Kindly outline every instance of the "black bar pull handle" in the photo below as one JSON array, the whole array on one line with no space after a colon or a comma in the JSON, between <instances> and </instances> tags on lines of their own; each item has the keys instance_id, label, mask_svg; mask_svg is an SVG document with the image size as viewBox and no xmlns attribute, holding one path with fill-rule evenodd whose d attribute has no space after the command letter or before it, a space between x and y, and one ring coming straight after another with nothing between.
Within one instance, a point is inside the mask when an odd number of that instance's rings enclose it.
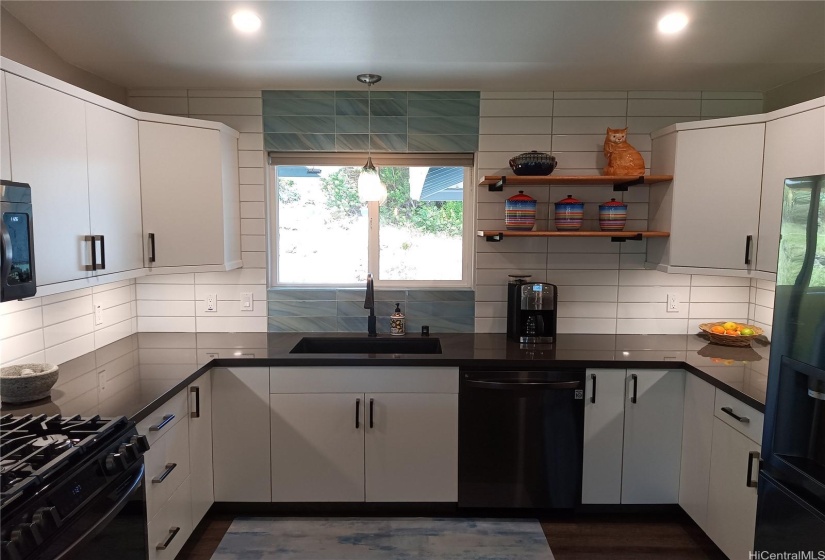
<instances>
[{"instance_id":1,"label":"black bar pull handle","mask_svg":"<svg viewBox=\"0 0 825 560\"><path fill-rule=\"evenodd\" d=\"M747 478L746 483L747 487L751 487L756 488L759 481L753 479L753 463L755 459L758 465L760 458L760 453L755 451L749 453L748 462L747 474ZM757 477L759 468L757 466Z\"/></svg>"},{"instance_id":2,"label":"black bar pull handle","mask_svg":"<svg viewBox=\"0 0 825 560\"><path fill-rule=\"evenodd\" d=\"M85 270L90 271L95 271L98 269L97 260L97 249L96 244L97 236L89 235L88 236L84 236L84 240L90 242L91 250L91 264L85 266Z\"/></svg>"},{"instance_id":3,"label":"black bar pull handle","mask_svg":"<svg viewBox=\"0 0 825 560\"><path fill-rule=\"evenodd\" d=\"M355 419L355 425L356 429L360 429L360 408L361 400L359 397L357 400L356 398Z\"/></svg>"},{"instance_id":4,"label":"black bar pull handle","mask_svg":"<svg viewBox=\"0 0 825 560\"><path fill-rule=\"evenodd\" d=\"M149 427L149 431L159 431L175 418L175 414L168 414L163 416L163 420L159 424L155 425Z\"/></svg>"},{"instance_id":5,"label":"black bar pull handle","mask_svg":"<svg viewBox=\"0 0 825 560\"><path fill-rule=\"evenodd\" d=\"M369 410L369 414L370 416L369 421L369 426L371 430L374 426L374 399L370 397Z\"/></svg>"},{"instance_id":6,"label":"black bar pull handle","mask_svg":"<svg viewBox=\"0 0 825 560\"><path fill-rule=\"evenodd\" d=\"M751 247L753 239L753 235L747 235L746 238L745 261L746 266L751 264Z\"/></svg>"},{"instance_id":7,"label":"black bar pull handle","mask_svg":"<svg viewBox=\"0 0 825 560\"><path fill-rule=\"evenodd\" d=\"M735 413L733 411L731 407L722 407L721 410L738 421L746 424L750 422L749 418L745 417L739 416Z\"/></svg>"},{"instance_id":8,"label":"black bar pull handle","mask_svg":"<svg viewBox=\"0 0 825 560\"><path fill-rule=\"evenodd\" d=\"M631 403L637 403L638 382L638 378L637 374L631 374L632 384L633 382L633 387L631 399Z\"/></svg>"},{"instance_id":9,"label":"black bar pull handle","mask_svg":"<svg viewBox=\"0 0 825 560\"><path fill-rule=\"evenodd\" d=\"M194 394L195 398L195 410L190 413L191 418L200 418L200 391L198 386L190 387L190 393Z\"/></svg>"},{"instance_id":10,"label":"black bar pull handle","mask_svg":"<svg viewBox=\"0 0 825 560\"><path fill-rule=\"evenodd\" d=\"M98 236L100 243L100 252L101 258L100 263L97 270L105 270L106 266L105 249L105 238L103 234Z\"/></svg>"},{"instance_id":11,"label":"black bar pull handle","mask_svg":"<svg viewBox=\"0 0 825 560\"><path fill-rule=\"evenodd\" d=\"M592 388L592 390L590 400L591 403L596 403L596 392L597 378L596 374L591 374Z\"/></svg>"},{"instance_id":12,"label":"black bar pull handle","mask_svg":"<svg viewBox=\"0 0 825 560\"><path fill-rule=\"evenodd\" d=\"M149 262L156 262L155 233L149 233L148 236L150 248Z\"/></svg>"},{"instance_id":13,"label":"black bar pull handle","mask_svg":"<svg viewBox=\"0 0 825 560\"><path fill-rule=\"evenodd\" d=\"M156 546L156 550L164 550L168 548L172 541L181 529L178 527L171 527L169 531L170 535L165 542Z\"/></svg>"},{"instance_id":14,"label":"black bar pull handle","mask_svg":"<svg viewBox=\"0 0 825 560\"><path fill-rule=\"evenodd\" d=\"M165 470L161 474L151 480L154 483L162 483L177 466L177 463L169 463L165 465Z\"/></svg>"}]
</instances>

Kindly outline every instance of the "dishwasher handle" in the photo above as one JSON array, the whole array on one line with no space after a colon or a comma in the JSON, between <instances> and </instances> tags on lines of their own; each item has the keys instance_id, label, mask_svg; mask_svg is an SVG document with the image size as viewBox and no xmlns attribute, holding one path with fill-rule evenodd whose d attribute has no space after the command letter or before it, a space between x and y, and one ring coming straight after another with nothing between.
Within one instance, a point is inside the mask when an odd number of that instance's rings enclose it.
<instances>
[{"instance_id":1,"label":"dishwasher handle","mask_svg":"<svg viewBox=\"0 0 825 560\"><path fill-rule=\"evenodd\" d=\"M550 390L567 390L580 388L582 384L581 381L556 381L552 382L508 381L465 380L464 383L469 386L484 389L511 390L527 389Z\"/></svg>"}]
</instances>

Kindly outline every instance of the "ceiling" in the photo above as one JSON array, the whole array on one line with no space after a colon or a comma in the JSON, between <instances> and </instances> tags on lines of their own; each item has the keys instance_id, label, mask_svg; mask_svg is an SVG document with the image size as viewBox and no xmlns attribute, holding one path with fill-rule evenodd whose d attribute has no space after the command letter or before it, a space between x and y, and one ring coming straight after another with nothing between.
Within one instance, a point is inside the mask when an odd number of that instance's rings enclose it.
<instances>
[{"instance_id":1,"label":"ceiling","mask_svg":"<svg viewBox=\"0 0 825 560\"><path fill-rule=\"evenodd\" d=\"M825 69L825 1L485 1L282 1L260 2L212 1L1 1L3 6L68 62L124 87L256 88L271 89L358 89L355 74L370 72L385 76L376 89L464 89L493 91L586 90L706 90L763 91ZM240 7L255 9L264 22L256 36L241 36L231 28L229 16ZM680 36L662 36L655 31L658 18L676 7L690 16L690 25Z\"/></svg>"}]
</instances>

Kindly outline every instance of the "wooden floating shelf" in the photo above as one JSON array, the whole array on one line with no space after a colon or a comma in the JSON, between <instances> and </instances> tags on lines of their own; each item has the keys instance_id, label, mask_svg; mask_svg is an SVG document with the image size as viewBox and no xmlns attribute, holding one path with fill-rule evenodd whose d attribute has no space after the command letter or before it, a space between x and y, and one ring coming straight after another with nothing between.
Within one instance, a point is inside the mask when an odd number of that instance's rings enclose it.
<instances>
[{"instance_id":1,"label":"wooden floating shelf","mask_svg":"<svg viewBox=\"0 0 825 560\"><path fill-rule=\"evenodd\" d=\"M619 176L582 175L574 176L551 175L545 176L494 175L484 177L478 186L488 186L490 191L501 191L504 186L540 186L563 185L584 185L589 186L612 185L615 191L626 191L628 187L637 185L648 184L646 185L670 181L674 179L672 175Z\"/></svg>"},{"instance_id":2,"label":"wooden floating shelf","mask_svg":"<svg viewBox=\"0 0 825 560\"><path fill-rule=\"evenodd\" d=\"M670 236L670 232L654 231L509 231L490 230L486 231L478 231L477 235L491 242L500 241L505 237L569 237L609 238L615 242L623 242L629 240L641 240L647 238L661 238Z\"/></svg>"}]
</instances>

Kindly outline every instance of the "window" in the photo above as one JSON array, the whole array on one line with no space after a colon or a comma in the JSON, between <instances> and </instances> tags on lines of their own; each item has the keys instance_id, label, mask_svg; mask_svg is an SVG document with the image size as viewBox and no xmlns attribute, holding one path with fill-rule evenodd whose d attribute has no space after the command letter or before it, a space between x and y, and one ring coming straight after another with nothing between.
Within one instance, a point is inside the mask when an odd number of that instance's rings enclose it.
<instances>
[{"instance_id":1,"label":"window","mask_svg":"<svg viewBox=\"0 0 825 560\"><path fill-rule=\"evenodd\" d=\"M370 271L378 284L401 287L446 286L467 287L471 286L472 225L471 180L473 155L458 154L396 155L373 158L388 192L386 201L364 203L358 199L357 182L366 154L291 154L287 156L272 155L273 215L272 285L350 285L363 283Z\"/></svg>"}]
</instances>

